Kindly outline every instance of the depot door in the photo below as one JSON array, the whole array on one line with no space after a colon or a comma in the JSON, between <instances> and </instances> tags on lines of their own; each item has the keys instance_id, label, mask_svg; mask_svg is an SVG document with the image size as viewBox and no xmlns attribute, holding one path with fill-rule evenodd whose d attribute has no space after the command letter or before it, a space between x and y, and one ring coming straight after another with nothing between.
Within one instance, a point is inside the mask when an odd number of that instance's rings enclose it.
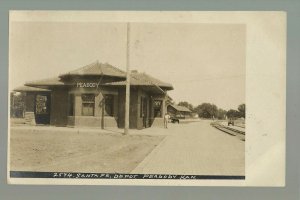
<instances>
[{"instance_id":1,"label":"depot door","mask_svg":"<svg viewBox=\"0 0 300 200\"><path fill-rule=\"evenodd\" d=\"M50 114L51 98L50 94L37 94L35 100L35 116L36 124L50 124Z\"/></svg>"}]
</instances>

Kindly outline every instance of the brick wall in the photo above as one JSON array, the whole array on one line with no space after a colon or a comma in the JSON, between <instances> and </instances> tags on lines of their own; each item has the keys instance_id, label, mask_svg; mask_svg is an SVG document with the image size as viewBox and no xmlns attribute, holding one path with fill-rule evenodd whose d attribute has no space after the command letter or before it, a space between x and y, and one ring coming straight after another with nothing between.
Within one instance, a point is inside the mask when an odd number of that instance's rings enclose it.
<instances>
[{"instance_id":1,"label":"brick wall","mask_svg":"<svg viewBox=\"0 0 300 200\"><path fill-rule=\"evenodd\" d=\"M59 89L53 89L51 93L51 106L50 121L50 125L59 126L66 126L68 121L68 92L67 90Z\"/></svg>"}]
</instances>

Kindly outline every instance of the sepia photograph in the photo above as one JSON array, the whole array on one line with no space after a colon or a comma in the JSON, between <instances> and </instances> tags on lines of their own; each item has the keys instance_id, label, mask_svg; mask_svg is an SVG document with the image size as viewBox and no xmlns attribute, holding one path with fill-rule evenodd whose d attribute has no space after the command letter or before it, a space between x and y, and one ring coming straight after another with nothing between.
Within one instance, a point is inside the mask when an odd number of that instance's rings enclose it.
<instances>
[{"instance_id":1,"label":"sepia photograph","mask_svg":"<svg viewBox=\"0 0 300 200\"><path fill-rule=\"evenodd\" d=\"M21 12L15 11L10 15L9 38L9 145L8 165L10 178L85 179L141 179L228 180L246 181L246 155L249 130L246 118L248 114L246 96L247 28L246 23L202 23L131 21L113 21L79 20L71 15L70 20L58 19L48 11L39 15L47 19L38 20L38 12Z\"/></svg>"}]
</instances>

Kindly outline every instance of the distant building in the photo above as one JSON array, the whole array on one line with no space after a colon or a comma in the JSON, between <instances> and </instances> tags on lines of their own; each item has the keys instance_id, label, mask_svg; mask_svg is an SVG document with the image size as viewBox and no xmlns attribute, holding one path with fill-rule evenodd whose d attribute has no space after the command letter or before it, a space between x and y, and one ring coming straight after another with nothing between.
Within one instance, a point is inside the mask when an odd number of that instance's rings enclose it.
<instances>
[{"instance_id":1,"label":"distant building","mask_svg":"<svg viewBox=\"0 0 300 200\"><path fill-rule=\"evenodd\" d=\"M61 75L52 79L46 79L27 83L23 86L14 90L20 92L25 93L25 117L26 117L38 124L47 124L57 126L86 127L118 127L123 128L125 124L125 96L126 76L125 72L107 63L104 64L97 62L88 65ZM130 128L140 129L152 126L163 126L163 116L166 111L167 91L173 89L172 85L159 80L145 73L139 73L136 71L131 71L130 104L130 115L129 124Z\"/></svg>"},{"instance_id":2,"label":"distant building","mask_svg":"<svg viewBox=\"0 0 300 200\"><path fill-rule=\"evenodd\" d=\"M199 118L199 114L195 112L192 112L191 115L193 118Z\"/></svg>"},{"instance_id":3,"label":"distant building","mask_svg":"<svg viewBox=\"0 0 300 200\"><path fill-rule=\"evenodd\" d=\"M171 104L167 106L167 110L170 115L173 116L171 115L183 118L191 118L192 116L192 111L187 108L183 106L180 106Z\"/></svg>"}]
</instances>

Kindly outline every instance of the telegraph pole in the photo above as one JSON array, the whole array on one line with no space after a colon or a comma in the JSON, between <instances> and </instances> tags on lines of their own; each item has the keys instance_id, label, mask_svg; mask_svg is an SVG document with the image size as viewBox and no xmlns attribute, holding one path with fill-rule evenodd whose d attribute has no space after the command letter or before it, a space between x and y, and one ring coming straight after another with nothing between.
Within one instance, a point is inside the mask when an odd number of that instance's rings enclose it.
<instances>
[{"instance_id":1,"label":"telegraph pole","mask_svg":"<svg viewBox=\"0 0 300 200\"><path fill-rule=\"evenodd\" d=\"M124 135L127 135L129 132L129 120L130 96L130 23L127 23L127 47L126 71L126 92L125 109L125 124Z\"/></svg>"}]
</instances>

